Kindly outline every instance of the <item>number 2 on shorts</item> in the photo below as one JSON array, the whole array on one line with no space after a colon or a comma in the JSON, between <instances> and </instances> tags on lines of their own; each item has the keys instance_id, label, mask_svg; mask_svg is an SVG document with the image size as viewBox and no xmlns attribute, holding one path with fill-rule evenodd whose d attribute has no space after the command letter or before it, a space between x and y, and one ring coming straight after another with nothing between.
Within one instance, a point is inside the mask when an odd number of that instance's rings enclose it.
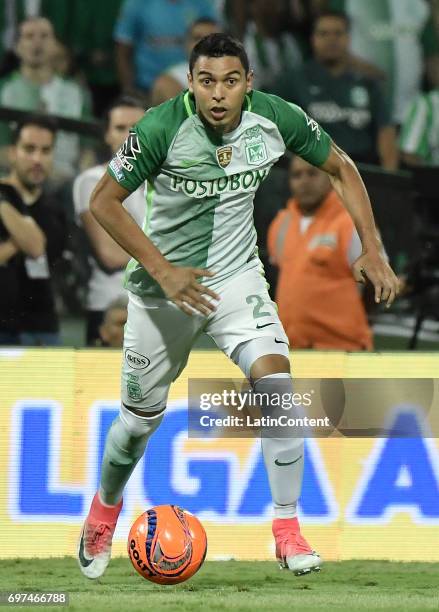
<instances>
[{"instance_id":1,"label":"number 2 on shorts","mask_svg":"<svg viewBox=\"0 0 439 612\"><path fill-rule=\"evenodd\" d=\"M247 304L255 304L253 310L253 318L258 319L267 316L271 316L271 313L261 309L264 307L264 301L260 296L256 294L251 295L247 296L246 300Z\"/></svg>"}]
</instances>

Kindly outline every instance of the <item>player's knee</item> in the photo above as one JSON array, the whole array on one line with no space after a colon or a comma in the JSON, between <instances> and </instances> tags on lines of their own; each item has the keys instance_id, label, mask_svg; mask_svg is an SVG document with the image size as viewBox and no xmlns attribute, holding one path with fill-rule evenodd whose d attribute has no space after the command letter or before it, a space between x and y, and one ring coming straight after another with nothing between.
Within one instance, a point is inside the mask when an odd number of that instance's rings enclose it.
<instances>
[{"instance_id":1,"label":"player's knee","mask_svg":"<svg viewBox=\"0 0 439 612\"><path fill-rule=\"evenodd\" d=\"M280 354L269 354L258 358L253 363L250 370L250 376L253 381L261 378L280 373L290 374L290 363L288 358Z\"/></svg>"},{"instance_id":2,"label":"player's knee","mask_svg":"<svg viewBox=\"0 0 439 612\"><path fill-rule=\"evenodd\" d=\"M270 337L261 337L241 343L233 352L231 357L234 362L242 371L247 378L260 378L268 374L283 372L289 373L290 369L289 364L289 348L287 344L283 342L276 342L276 338ZM264 369L258 365L257 371L252 371L257 363L267 366Z\"/></svg>"},{"instance_id":3,"label":"player's knee","mask_svg":"<svg viewBox=\"0 0 439 612\"><path fill-rule=\"evenodd\" d=\"M160 410L155 410L151 412L144 411L142 415L140 411L133 412L129 407L122 403L119 415L120 420L128 434L134 437L141 437L145 436L149 437L159 426L163 418L165 408L162 406Z\"/></svg>"},{"instance_id":4,"label":"player's knee","mask_svg":"<svg viewBox=\"0 0 439 612\"><path fill-rule=\"evenodd\" d=\"M264 376L252 382L253 392L258 396L258 404L261 408L265 416L270 417L268 424L261 429L261 438L270 438L273 442L277 440L281 447L285 444L288 452L292 451L295 444L299 445L303 443L304 430L301 424L302 408L294 399L293 381L290 372L281 372Z\"/></svg>"}]
</instances>

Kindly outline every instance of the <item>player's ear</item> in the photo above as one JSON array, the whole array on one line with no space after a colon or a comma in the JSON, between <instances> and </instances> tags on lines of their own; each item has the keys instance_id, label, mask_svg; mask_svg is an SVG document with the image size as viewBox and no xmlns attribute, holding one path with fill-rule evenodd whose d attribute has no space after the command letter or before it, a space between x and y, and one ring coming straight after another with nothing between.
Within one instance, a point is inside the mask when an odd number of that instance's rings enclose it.
<instances>
[{"instance_id":1,"label":"player's ear","mask_svg":"<svg viewBox=\"0 0 439 612\"><path fill-rule=\"evenodd\" d=\"M246 92L249 93L253 88L253 80L254 74L253 70L249 70L249 71L246 78L247 83L247 87Z\"/></svg>"}]
</instances>

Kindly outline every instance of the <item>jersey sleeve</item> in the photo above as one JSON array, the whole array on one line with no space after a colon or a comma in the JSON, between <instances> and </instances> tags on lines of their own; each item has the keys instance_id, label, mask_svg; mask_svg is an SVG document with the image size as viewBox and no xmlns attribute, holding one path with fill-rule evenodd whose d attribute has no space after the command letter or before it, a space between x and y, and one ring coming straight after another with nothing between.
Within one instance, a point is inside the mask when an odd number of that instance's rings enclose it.
<instances>
[{"instance_id":1,"label":"jersey sleeve","mask_svg":"<svg viewBox=\"0 0 439 612\"><path fill-rule=\"evenodd\" d=\"M286 148L291 152L301 157L310 163L315 166L321 166L328 158L330 152L331 140L329 136L317 122L306 114L300 107L293 103L288 102L274 95L269 95L274 106L275 117L275 121L284 141Z\"/></svg>"},{"instance_id":2,"label":"jersey sleeve","mask_svg":"<svg viewBox=\"0 0 439 612\"><path fill-rule=\"evenodd\" d=\"M146 180L155 174L165 159L167 154L166 146L167 140L163 122L157 120L156 109L152 108L131 130L125 142L110 162L107 171L119 184L132 193Z\"/></svg>"}]
</instances>

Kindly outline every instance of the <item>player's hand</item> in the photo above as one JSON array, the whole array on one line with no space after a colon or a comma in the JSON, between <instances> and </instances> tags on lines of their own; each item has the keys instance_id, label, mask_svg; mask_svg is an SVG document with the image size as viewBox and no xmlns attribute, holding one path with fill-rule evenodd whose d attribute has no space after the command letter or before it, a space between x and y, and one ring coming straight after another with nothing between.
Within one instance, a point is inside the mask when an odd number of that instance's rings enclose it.
<instances>
[{"instance_id":1,"label":"player's hand","mask_svg":"<svg viewBox=\"0 0 439 612\"><path fill-rule=\"evenodd\" d=\"M365 283L367 278L373 284L375 291L375 302L378 303L385 300L387 309L393 303L400 290L400 284L398 279L380 251L377 249L371 249L363 253L354 263L352 267L355 280L358 282Z\"/></svg>"},{"instance_id":2,"label":"player's hand","mask_svg":"<svg viewBox=\"0 0 439 612\"><path fill-rule=\"evenodd\" d=\"M208 296L219 302L220 299L218 295L210 289L198 282L199 277L212 277L216 274L208 270L188 267L178 267L170 265L166 270L158 281L168 299L172 301L184 312L189 315L193 315L197 312L203 315L207 315L216 310L216 306L204 296Z\"/></svg>"}]
</instances>

